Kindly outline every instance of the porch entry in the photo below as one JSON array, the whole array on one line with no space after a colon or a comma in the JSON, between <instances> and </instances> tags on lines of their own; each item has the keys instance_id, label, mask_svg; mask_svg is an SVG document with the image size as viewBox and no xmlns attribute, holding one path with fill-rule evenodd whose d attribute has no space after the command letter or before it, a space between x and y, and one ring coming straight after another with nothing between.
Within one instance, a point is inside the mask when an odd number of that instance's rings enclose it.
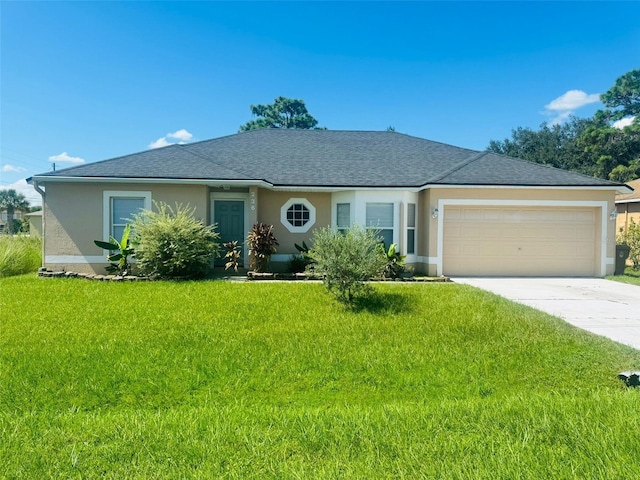
<instances>
[{"instance_id":1,"label":"porch entry","mask_svg":"<svg viewBox=\"0 0 640 480\"><path fill-rule=\"evenodd\" d=\"M240 258L244 258L244 243L245 239L244 222L244 200L214 200L214 221L217 225L217 230L220 235L220 244L236 240L241 248L243 253ZM224 258L220 258L216 260L216 266L224 266L225 262ZM222 257L226 251L223 246L221 252Z\"/></svg>"}]
</instances>

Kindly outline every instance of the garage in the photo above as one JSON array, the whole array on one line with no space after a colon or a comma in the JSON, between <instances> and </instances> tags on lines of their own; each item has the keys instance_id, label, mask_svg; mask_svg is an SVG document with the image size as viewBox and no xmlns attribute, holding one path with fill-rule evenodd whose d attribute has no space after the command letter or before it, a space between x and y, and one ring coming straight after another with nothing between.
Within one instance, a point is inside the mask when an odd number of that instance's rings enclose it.
<instances>
[{"instance_id":1,"label":"garage","mask_svg":"<svg viewBox=\"0 0 640 480\"><path fill-rule=\"evenodd\" d=\"M554 206L531 206L447 205L442 216L443 238L442 267L444 276L600 276L600 208L594 207Z\"/></svg>"}]
</instances>

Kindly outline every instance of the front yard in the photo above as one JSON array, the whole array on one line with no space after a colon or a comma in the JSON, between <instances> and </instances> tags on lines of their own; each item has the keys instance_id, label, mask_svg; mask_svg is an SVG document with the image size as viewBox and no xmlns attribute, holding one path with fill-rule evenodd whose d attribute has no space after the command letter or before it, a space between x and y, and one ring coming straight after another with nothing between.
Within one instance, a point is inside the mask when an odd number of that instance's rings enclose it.
<instances>
[{"instance_id":1,"label":"front yard","mask_svg":"<svg viewBox=\"0 0 640 480\"><path fill-rule=\"evenodd\" d=\"M557 319L467 286L452 284L375 284L376 298L349 310L334 301L319 283L160 282L110 283L68 279L39 279L30 275L0 280L0 478L506 478L631 478L640 452L638 405L640 391L623 387L616 377L619 371L640 369L640 352L574 328Z\"/></svg>"}]
</instances>

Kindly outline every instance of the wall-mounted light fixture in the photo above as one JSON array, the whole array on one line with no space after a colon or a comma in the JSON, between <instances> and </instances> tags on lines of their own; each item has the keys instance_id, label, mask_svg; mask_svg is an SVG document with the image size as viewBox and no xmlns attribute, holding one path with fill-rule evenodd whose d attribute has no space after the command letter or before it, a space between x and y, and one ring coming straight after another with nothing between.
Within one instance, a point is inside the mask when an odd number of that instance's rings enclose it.
<instances>
[{"instance_id":1,"label":"wall-mounted light fixture","mask_svg":"<svg viewBox=\"0 0 640 480\"><path fill-rule=\"evenodd\" d=\"M431 215L433 219L439 218L438 217L439 212L438 208L433 208L432 211Z\"/></svg>"},{"instance_id":2,"label":"wall-mounted light fixture","mask_svg":"<svg viewBox=\"0 0 640 480\"><path fill-rule=\"evenodd\" d=\"M609 220L615 221L618 215L617 209L615 207L610 214L609 216Z\"/></svg>"}]
</instances>

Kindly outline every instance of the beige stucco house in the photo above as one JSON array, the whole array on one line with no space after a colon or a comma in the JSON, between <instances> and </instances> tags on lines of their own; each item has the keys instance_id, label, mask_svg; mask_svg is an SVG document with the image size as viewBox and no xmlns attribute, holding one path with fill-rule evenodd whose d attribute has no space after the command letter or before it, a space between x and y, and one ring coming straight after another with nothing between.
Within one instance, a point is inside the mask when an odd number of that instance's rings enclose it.
<instances>
[{"instance_id":1,"label":"beige stucco house","mask_svg":"<svg viewBox=\"0 0 640 480\"><path fill-rule=\"evenodd\" d=\"M615 201L617 209L616 232L619 233L625 231L632 219L637 225L640 221L640 178L629 182L626 184L635 190L631 193L623 193L616 195Z\"/></svg>"},{"instance_id":2,"label":"beige stucco house","mask_svg":"<svg viewBox=\"0 0 640 480\"><path fill-rule=\"evenodd\" d=\"M38 238L42 237L43 230L42 225L43 213L41 210L33 212L24 215L29 220L29 234L34 237L38 237Z\"/></svg>"},{"instance_id":3,"label":"beige stucco house","mask_svg":"<svg viewBox=\"0 0 640 480\"><path fill-rule=\"evenodd\" d=\"M603 276L615 270L615 193L631 193L627 186L487 152L474 151L393 132L264 129L183 145L175 145L38 175L28 180L43 197L44 217L44 264L50 268L103 273L106 254L92 240L119 236L127 220L140 208L152 209L152 200L196 206L196 215L208 224L217 224L223 240L243 240L254 222L272 223L280 245L271 262L275 268L284 268L291 255L296 254L295 243L309 242L315 229L325 226L341 229L356 224L378 229L386 243L396 242L416 271L432 275Z\"/></svg>"}]
</instances>

